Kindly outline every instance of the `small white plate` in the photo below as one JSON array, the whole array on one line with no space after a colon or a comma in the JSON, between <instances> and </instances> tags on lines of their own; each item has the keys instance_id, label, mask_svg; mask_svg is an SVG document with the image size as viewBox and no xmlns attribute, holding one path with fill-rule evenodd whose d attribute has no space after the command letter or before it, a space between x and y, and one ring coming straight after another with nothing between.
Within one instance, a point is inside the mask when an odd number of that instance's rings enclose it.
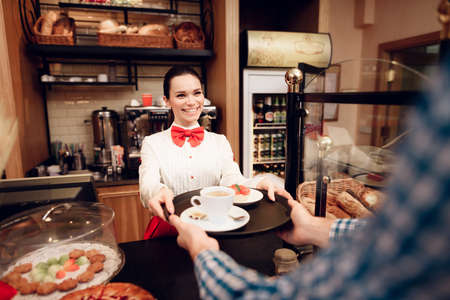
<instances>
[{"instance_id":1,"label":"small white plate","mask_svg":"<svg viewBox=\"0 0 450 300\"><path fill-rule=\"evenodd\" d=\"M233 204L235 205L242 206L246 206L257 202L263 199L263 194L259 191L254 189L250 189L250 193L248 198L244 201L236 201L236 197Z\"/></svg>"},{"instance_id":2,"label":"small white plate","mask_svg":"<svg viewBox=\"0 0 450 300\"><path fill-rule=\"evenodd\" d=\"M222 224L217 224L212 222L206 218L201 220L195 220L189 217L191 213L200 210L195 207L191 207L185 210L181 213L180 218L183 222L194 224L200 227L208 232L224 232L234 230L244 226L249 222L250 218L248 212L243 209L239 207L233 206L232 209L236 211L237 209L245 217L239 220L235 220L229 216L227 217L226 221Z\"/></svg>"}]
</instances>

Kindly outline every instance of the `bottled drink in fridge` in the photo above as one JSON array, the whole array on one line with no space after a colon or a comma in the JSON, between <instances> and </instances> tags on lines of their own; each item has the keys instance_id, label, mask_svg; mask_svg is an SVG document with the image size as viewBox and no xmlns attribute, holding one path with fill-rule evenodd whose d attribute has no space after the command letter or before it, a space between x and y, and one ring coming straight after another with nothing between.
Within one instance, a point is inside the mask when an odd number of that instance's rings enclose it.
<instances>
[{"instance_id":1,"label":"bottled drink in fridge","mask_svg":"<svg viewBox=\"0 0 450 300\"><path fill-rule=\"evenodd\" d=\"M281 99L280 114L280 123L286 123L287 111L286 101L286 97L283 95Z\"/></svg>"},{"instance_id":2,"label":"bottled drink in fridge","mask_svg":"<svg viewBox=\"0 0 450 300\"><path fill-rule=\"evenodd\" d=\"M270 157L271 160L273 160L277 159L278 142L278 134L274 133L273 133L270 135L271 139Z\"/></svg>"},{"instance_id":3,"label":"bottled drink in fridge","mask_svg":"<svg viewBox=\"0 0 450 300\"><path fill-rule=\"evenodd\" d=\"M286 177L285 176L285 164L280 164L280 169L279 176L282 178Z\"/></svg>"},{"instance_id":4,"label":"bottled drink in fridge","mask_svg":"<svg viewBox=\"0 0 450 300\"><path fill-rule=\"evenodd\" d=\"M271 143L271 139L270 134L265 134L263 135L264 143L264 150L262 160L270 160L270 155Z\"/></svg>"},{"instance_id":5,"label":"bottled drink in fridge","mask_svg":"<svg viewBox=\"0 0 450 300\"><path fill-rule=\"evenodd\" d=\"M260 155L259 148L259 136L260 135L256 134L254 136L253 154L254 161L258 161L259 159L259 153Z\"/></svg>"},{"instance_id":6,"label":"bottled drink in fridge","mask_svg":"<svg viewBox=\"0 0 450 300\"><path fill-rule=\"evenodd\" d=\"M266 96L264 102L264 107L263 105L264 113L264 121L267 123L273 123L274 118L274 114L272 108L272 100L271 96Z\"/></svg>"},{"instance_id":7,"label":"bottled drink in fridge","mask_svg":"<svg viewBox=\"0 0 450 300\"><path fill-rule=\"evenodd\" d=\"M280 97L276 96L274 98L273 105L273 109L274 117L273 122L276 123L281 123L281 114L279 98Z\"/></svg>"},{"instance_id":8,"label":"bottled drink in fridge","mask_svg":"<svg viewBox=\"0 0 450 300\"><path fill-rule=\"evenodd\" d=\"M257 98L255 101L255 106L254 119L254 123L256 124L265 122L264 121L264 100L261 98Z\"/></svg>"}]
</instances>

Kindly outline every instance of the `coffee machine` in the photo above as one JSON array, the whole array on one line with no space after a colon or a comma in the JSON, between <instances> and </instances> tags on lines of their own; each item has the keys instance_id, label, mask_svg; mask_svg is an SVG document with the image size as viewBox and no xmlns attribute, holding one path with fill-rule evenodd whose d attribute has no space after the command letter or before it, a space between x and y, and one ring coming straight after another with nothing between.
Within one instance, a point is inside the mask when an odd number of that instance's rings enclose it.
<instances>
[{"instance_id":1,"label":"coffee machine","mask_svg":"<svg viewBox=\"0 0 450 300\"><path fill-rule=\"evenodd\" d=\"M172 122L170 114L170 109L165 107L149 106L125 106L124 114L125 118L126 128L125 154L127 171L130 176L138 176L138 170L140 163L140 151L144 137L160 131L162 131L168 128Z\"/></svg>"},{"instance_id":2,"label":"coffee machine","mask_svg":"<svg viewBox=\"0 0 450 300\"><path fill-rule=\"evenodd\" d=\"M173 116L169 108L165 107L149 106L125 106L124 113L126 126L125 141L125 153L127 172L130 176L138 176L138 170L140 163L140 151L144 137L167 129L169 128L173 120ZM215 132L216 130L217 111L215 106L204 106L204 107L199 119L199 124L209 131Z\"/></svg>"}]
</instances>

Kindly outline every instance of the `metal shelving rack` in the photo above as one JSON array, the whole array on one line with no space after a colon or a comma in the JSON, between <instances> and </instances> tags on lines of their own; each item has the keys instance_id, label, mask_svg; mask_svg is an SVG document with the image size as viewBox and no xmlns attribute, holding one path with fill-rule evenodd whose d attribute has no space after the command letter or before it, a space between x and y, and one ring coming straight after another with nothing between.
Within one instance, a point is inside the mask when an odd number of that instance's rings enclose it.
<instances>
[{"instance_id":1,"label":"metal shelving rack","mask_svg":"<svg viewBox=\"0 0 450 300\"><path fill-rule=\"evenodd\" d=\"M213 50L207 49L198 50L194 49L148 48L118 47L109 47L94 45L78 45L72 46L35 44L33 34L33 26L41 14L41 4L39 0L19 0L19 14L25 38L28 42L26 48L28 53L41 58L43 68L39 70L39 77L44 74L50 74L49 61L64 63L71 63L76 60L94 64L104 64L108 61L114 61L118 63L127 65L127 80L111 82L69 82L65 81L51 82L42 82L43 88L44 107L47 124L47 134L50 138L48 123L48 114L46 101L47 95L47 90L54 86L109 87L115 87L134 86L138 91L138 78L146 78L150 76L138 76L137 65L150 65L142 61L149 61L158 66L157 62L165 62L166 66L170 62L183 62L200 66L206 95L206 68L204 62L214 56ZM207 1L208 6L205 7L202 0L169 0L169 9L161 9L145 7L118 6L81 3L79 0L62 0L55 4L49 4L55 8L70 9L116 11L122 11L124 15L124 21L128 24L128 12L137 13L198 16L204 31L207 26L213 26L211 1ZM198 3L200 7L200 14L178 12L178 2L185 2ZM209 28L211 32L204 32L207 38L206 43L207 47L213 44L213 29ZM51 148L49 139L49 149Z\"/></svg>"},{"instance_id":2,"label":"metal shelving rack","mask_svg":"<svg viewBox=\"0 0 450 300\"><path fill-rule=\"evenodd\" d=\"M148 61L195 62L200 64L203 75L207 72L203 63L214 56L213 50L207 49L189 49L155 48L111 47L92 45L76 45L72 46L62 45L45 45L32 43L32 30L28 20L35 22L40 14L41 5L39 0L19 0L21 7L20 14L24 31L29 42L27 46L27 52L33 55L41 57L43 64L42 74L49 74L49 65L48 60L58 58L62 64L65 59L85 59L95 64L100 60L121 61L127 63L128 73L128 82L89 83L83 82L48 82L43 84L49 87L53 85L88 86L127 86L134 85L138 90L138 75L136 65L141 65L140 61ZM168 0L169 9L161 9L142 6L111 5L107 4L84 3L78 0L64 0L52 5L59 8L68 9L119 11L123 11L125 23L128 23L128 12L159 14L171 14L175 15L182 14L178 9L178 2L187 2L198 3L200 6L200 14L188 14L200 17L203 27L205 23L203 12L203 1L197 0ZM206 76L202 76L204 81Z\"/></svg>"}]
</instances>

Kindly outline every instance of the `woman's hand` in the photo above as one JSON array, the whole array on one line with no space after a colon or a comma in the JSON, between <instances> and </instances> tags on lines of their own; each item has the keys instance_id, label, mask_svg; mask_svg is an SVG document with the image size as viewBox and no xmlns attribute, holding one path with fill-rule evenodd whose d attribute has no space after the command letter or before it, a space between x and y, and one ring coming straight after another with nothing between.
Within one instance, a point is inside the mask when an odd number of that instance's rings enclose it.
<instances>
[{"instance_id":1,"label":"woman's hand","mask_svg":"<svg viewBox=\"0 0 450 300\"><path fill-rule=\"evenodd\" d=\"M312 244L321 247L325 247L329 245L329 234L332 222L334 221L325 218L312 216L302 204L294 200L290 199L287 201L291 208L291 217L293 224L293 228L281 231L277 234L280 238L293 245L299 245Z\"/></svg>"},{"instance_id":2,"label":"woman's hand","mask_svg":"<svg viewBox=\"0 0 450 300\"><path fill-rule=\"evenodd\" d=\"M205 231L196 225L182 222L179 217L175 215L171 215L169 218L170 223L177 229L178 233L177 242L179 246L187 250L194 261L199 253L205 250L219 250L219 246L218 241L208 236Z\"/></svg>"},{"instance_id":3,"label":"woman's hand","mask_svg":"<svg viewBox=\"0 0 450 300\"><path fill-rule=\"evenodd\" d=\"M174 212L174 208L173 201L174 195L172 191L166 187L162 187L157 194L148 201L148 206L150 211L153 215L158 216L163 219L167 221L164 215L162 204L164 204L168 210L169 214L173 214Z\"/></svg>"},{"instance_id":4,"label":"woman's hand","mask_svg":"<svg viewBox=\"0 0 450 300\"><path fill-rule=\"evenodd\" d=\"M273 183L270 179L266 178L264 178L257 184L256 188L260 189L267 190L267 193L270 200L275 201L275 193L284 197L288 199L293 200L292 196L283 188Z\"/></svg>"}]
</instances>

